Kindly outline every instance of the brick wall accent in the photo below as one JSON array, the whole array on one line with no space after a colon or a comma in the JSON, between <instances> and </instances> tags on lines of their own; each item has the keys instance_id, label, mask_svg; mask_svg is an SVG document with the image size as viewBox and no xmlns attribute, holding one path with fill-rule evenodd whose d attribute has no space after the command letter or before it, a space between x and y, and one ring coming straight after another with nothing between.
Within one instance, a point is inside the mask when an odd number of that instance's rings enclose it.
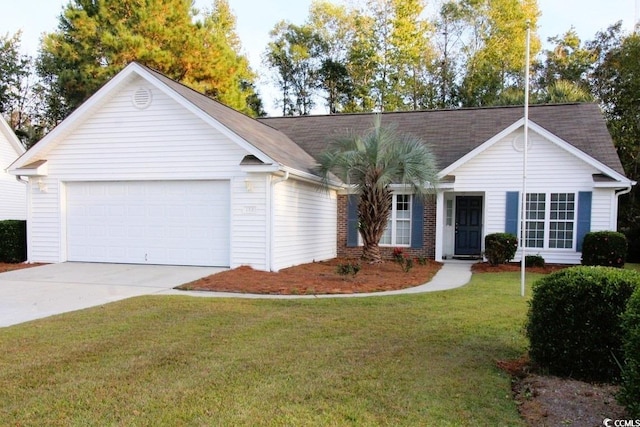
<instances>
[{"instance_id":1,"label":"brick wall accent","mask_svg":"<svg viewBox=\"0 0 640 427\"><path fill-rule=\"evenodd\" d=\"M424 257L430 259L435 259L435 241L436 219L436 195L428 195L424 201L424 208L423 217L424 221L423 234L424 247L420 248L403 248L405 253L412 257ZM338 257L353 258L359 258L362 253L362 247L347 247L347 195L339 195L338 197L337 252ZM380 247L383 258L388 259L392 259L392 254L394 247Z\"/></svg>"}]
</instances>

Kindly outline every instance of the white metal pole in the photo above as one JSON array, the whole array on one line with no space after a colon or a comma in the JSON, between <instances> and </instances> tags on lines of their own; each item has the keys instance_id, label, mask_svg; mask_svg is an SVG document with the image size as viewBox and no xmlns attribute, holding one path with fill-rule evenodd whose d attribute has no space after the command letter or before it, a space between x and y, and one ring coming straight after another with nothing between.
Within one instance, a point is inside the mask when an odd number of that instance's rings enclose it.
<instances>
[{"instance_id":1,"label":"white metal pole","mask_svg":"<svg viewBox=\"0 0 640 427\"><path fill-rule=\"evenodd\" d=\"M521 210L521 296L524 297L525 293L526 266L525 262L526 252L526 205L527 189L526 185L527 173L528 132L529 108L529 83L530 49L530 22L527 20L526 43L525 66L525 88L524 111L524 129L523 152L523 164Z\"/></svg>"}]
</instances>

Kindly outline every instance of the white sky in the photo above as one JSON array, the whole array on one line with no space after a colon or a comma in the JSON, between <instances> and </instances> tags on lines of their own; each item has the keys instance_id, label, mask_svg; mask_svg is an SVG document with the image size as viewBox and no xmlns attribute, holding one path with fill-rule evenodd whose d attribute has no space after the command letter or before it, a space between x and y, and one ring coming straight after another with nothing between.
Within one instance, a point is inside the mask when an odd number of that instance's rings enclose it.
<instances>
[{"instance_id":1,"label":"white sky","mask_svg":"<svg viewBox=\"0 0 640 427\"><path fill-rule=\"evenodd\" d=\"M237 18L237 30L241 39L244 51L249 57L252 67L259 75L258 89L263 100L265 109L272 115L277 115L273 107L273 89L267 72L261 64L261 57L269 40L269 32L278 21L284 19L297 24L303 23L307 16L311 0L228 0ZM623 21L625 31L630 32L633 27L633 22L637 20L638 10L636 5L640 0L537 0L542 14L539 20L538 34L543 42L549 37L561 34L573 26L583 41L593 39L596 32L605 29L619 20ZM40 38L42 33L55 31L57 27L57 18L68 0L0 0L1 9L0 18L0 34L12 34L22 29L22 45L24 52L36 57ZM195 0L196 7L205 8L213 3L209 0ZM333 0L337 3L343 3L338 0Z\"/></svg>"}]
</instances>

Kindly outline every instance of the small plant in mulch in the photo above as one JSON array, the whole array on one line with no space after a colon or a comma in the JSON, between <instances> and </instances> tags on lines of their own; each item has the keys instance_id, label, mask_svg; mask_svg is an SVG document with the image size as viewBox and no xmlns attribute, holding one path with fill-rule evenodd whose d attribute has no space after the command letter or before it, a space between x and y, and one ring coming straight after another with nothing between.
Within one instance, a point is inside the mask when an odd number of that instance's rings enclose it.
<instances>
[{"instance_id":1,"label":"small plant in mulch","mask_svg":"<svg viewBox=\"0 0 640 427\"><path fill-rule=\"evenodd\" d=\"M349 262L345 263L339 263L336 268L336 273L345 278L349 276L355 277L357 273L361 270L361 265L356 262Z\"/></svg>"},{"instance_id":2,"label":"small plant in mulch","mask_svg":"<svg viewBox=\"0 0 640 427\"><path fill-rule=\"evenodd\" d=\"M413 265L413 259L406 254L402 248L394 248L393 253L393 260L401 266L402 270L406 273L412 269Z\"/></svg>"},{"instance_id":3,"label":"small plant in mulch","mask_svg":"<svg viewBox=\"0 0 640 427\"><path fill-rule=\"evenodd\" d=\"M423 256L418 256L416 259L419 265L426 266L428 262L428 258Z\"/></svg>"}]
</instances>

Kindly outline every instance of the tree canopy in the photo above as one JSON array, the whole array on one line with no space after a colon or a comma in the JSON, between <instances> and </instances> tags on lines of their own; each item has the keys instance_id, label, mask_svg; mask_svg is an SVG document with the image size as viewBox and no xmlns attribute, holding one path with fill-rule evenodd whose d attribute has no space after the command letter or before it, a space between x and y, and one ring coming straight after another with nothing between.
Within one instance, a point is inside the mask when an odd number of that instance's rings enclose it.
<instances>
[{"instance_id":1,"label":"tree canopy","mask_svg":"<svg viewBox=\"0 0 640 427\"><path fill-rule=\"evenodd\" d=\"M206 11L201 15L192 6L191 0L159 0L142 2L135 0L70 0L59 17L58 31L44 36L36 67L45 88L45 103L50 117L56 122L61 120L130 62L137 61L158 71L238 110L251 113L247 99L253 95L253 73L246 58L239 53L240 42L235 30L235 18L231 13L227 0L214 0L212 11Z\"/></svg>"}]
</instances>

